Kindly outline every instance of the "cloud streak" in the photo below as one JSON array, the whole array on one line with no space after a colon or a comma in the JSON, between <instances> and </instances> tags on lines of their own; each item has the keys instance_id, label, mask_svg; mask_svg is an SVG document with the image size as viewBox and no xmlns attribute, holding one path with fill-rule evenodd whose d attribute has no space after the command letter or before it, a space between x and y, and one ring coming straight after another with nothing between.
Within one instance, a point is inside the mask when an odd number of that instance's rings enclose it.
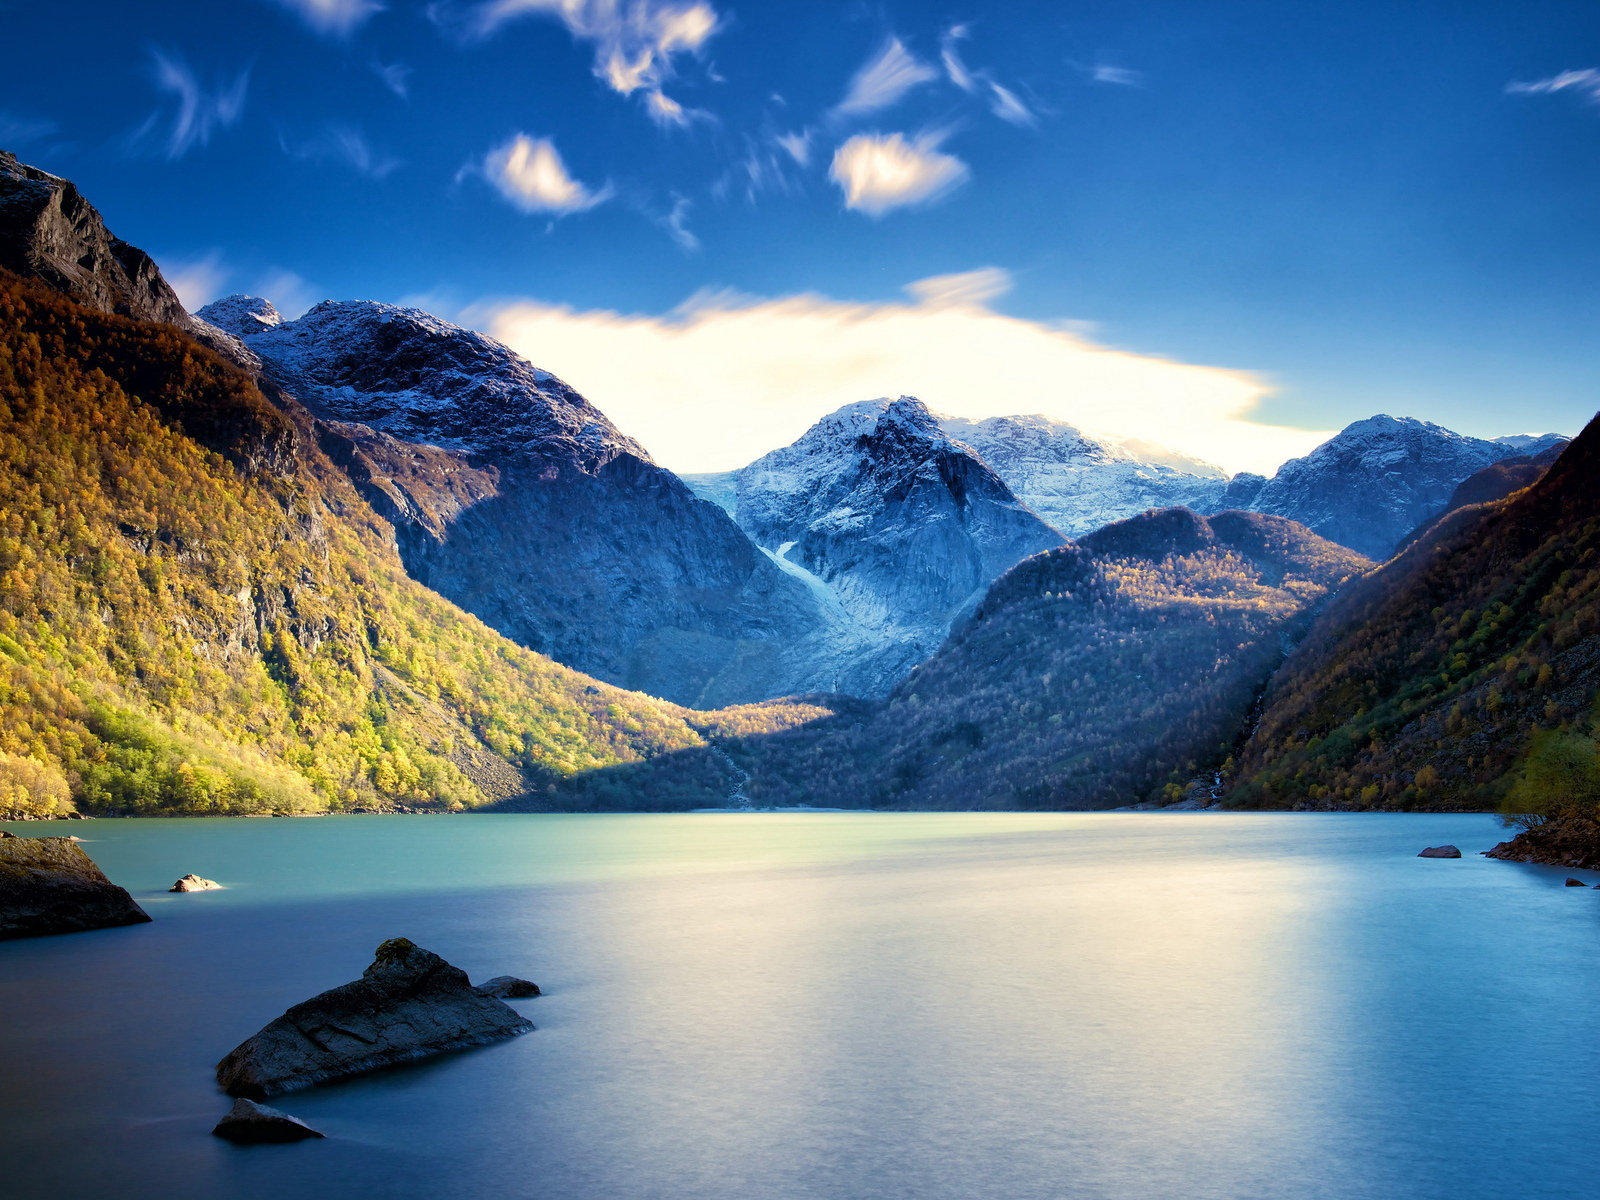
<instances>
[{"instance_id":1,"label":"cloud streak","mask_svg":"<svg viewBox=\"0 0 1600 1200\"><path fill-rule=\"evenodd\" d=\"M206 87L180 54L152 47L150 53L152 77L157 89L171 97L172 104L157 109L129 136L128 145L137 150L155 146L169 160L181 159L192 149L208 145L215 132L235 125L243 114L249 82L249 70L243 71L231 80L220 78L214 87Z\"/></svg>"},{"instance_id":2,"label":"cloud streak","mask_svg":"<svg viewBox=\"0 0 1600 1200\"><path fill-rule=\"evenodd\" d=\"M971 173L963 161L939 150L943 135L926 133L910 138L898 134L858 134L836 149L829 175L842 191L846 207L878 218L894 209L931 203L963 184Z\"/></svg>"},{"instance_id":3,"label":"cloud streak","mask_svg":"<svg viewBox=\"0 0 1600 1200\"><path fill-rule=\"evenodd\" d=\"M558 372L672 469L688 472L732 469L792 440L820 417L844 404L881 395L916 394L938 411L975 418L1039 412L1112 440L1140 439L1170 446L1229 467L1270 472L1286 458L1306 452L1328 434L1257 423L1250 415L1272 389L1260 375L1132 353L1098 343L1073 327L1006 316L989 307L1010 282L1004 270L985 268L913 283L908 302L853 303L810 294L768 299L717 293L699 295L661 317L575 309L529 300L470 310L464 316L545 368Z\"/></svg>"},{"instance_id":4,"label":"cloud streak","mask_svg":"<svg viewBox=\"0 0 1600 1200\"><path fill-rule=\"evenodd\" d=\"M892 107L913 89L938 79L937 72L912 54L898 38L890 37L875 55L859 69L852 78L843 97L829 114L836 119L849 119Z\"/></svg>"},{"instance_id":5,"label":"cloud streak","mask_svg":"<svg viewBox=\"0 0 1600 1200\"><path fill-rule=\"evenodd\" d=\"M941 42L941 62L948 80L960 90L985 101L993 115L1014 125L1031 126L1037 124L1037 116L1014 91L996 82L988 72L970 68L959 53L959 44L970 36L966 25L956 25L947 30Z\"/></svg>"},{"instance_id":6,"label":"cloud streak","mask_svg":"<svg viewBox=\"0 0 1600 1200\"><path fill-rule=\"evenodd\" d=\"M277 4L293 13L312 29L321 35L338 38L347 37L373 16L385 9L386 5L376 0L274 0Z\"/></svg>"},{"instance_id":7,"label":"cloud streak","mask_svg":"<svg viewBox=\"0 0 1600 1200\"><path fill-rule=\"evenodd\" d=\"M1505 87L1508 95L1542 95L1572 92L1591 104L1600 106L1600 69L1586 68L1575 70L1568 70L1544 79L1524 82L1512 82Z\"/></svg>"},{"instance_id":8,"label":"cloud streak","mask_svg":"<svg viewBox=\"0 0 1600 1200\"><path fill-rule=\"evenodd\" d=\"M586 211L610 198L611 188L592 189L573 178L552 141L520 133L487 154L483 162L483 173L507 201L525 213L559 216Z\"/></svg>"},{"instance_id":9,"label":"cloud streak","mask_svg":"<svg viewBox=\"0 0 1600 1200\"><path fill-rule=\"evenodd\" d=\"M328 161L342 164L364 177L381 180L386 178L401 165L400 161L375 148L360 130L348 125L332 123L315 136L300 144L281 139L282 148L290 157L303 161Z\"/></svg>"}]
</instances>

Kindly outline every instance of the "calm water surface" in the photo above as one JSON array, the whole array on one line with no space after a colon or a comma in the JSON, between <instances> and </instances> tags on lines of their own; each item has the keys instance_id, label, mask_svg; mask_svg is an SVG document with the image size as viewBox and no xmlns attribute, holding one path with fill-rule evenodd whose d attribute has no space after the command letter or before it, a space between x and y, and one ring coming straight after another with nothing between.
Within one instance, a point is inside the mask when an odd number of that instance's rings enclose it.
<instances>
[{"instance_id":1,"label":"calm water surface","mask_svg":"<svg viewBox=\"0 0 1600 1200\"><path fill-rule=\"evenodd\" d=\"M69 829L12 825L16 833L71 832L156 918L151 926L0 944L0 1196L223 1200L478 1197L634 1200L1153 1198L1486 1198L1592 1196L1600 1131L1600 892L1563 888L1566 873L1477 859L1502 834L1481 816L710 814L73 823ZM292 1003L359 975L380 940L404 934L480 977L509 972L535 978L549 994L518 1005L540 1028L513 1042L280 1099L330 1138L292 1147L235 1148L208 1135L226 1105L210 1074L223 1053ZM159 890L190 870L228 884L222 893L170 896ZM1462 861L1416 860L1416 850L1447 840L1469 853Z\"/></svg>"}]
</instances>

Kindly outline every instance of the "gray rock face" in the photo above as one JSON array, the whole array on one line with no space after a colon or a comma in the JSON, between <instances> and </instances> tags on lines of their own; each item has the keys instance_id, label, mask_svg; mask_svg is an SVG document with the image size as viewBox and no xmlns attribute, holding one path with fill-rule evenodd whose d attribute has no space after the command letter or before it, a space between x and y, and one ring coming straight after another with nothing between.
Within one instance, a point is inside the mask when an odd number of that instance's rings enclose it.
<instances>
[{"instance_id":1,"label":"gray rock face","mask_svg":"<svg viewBox=\"0 0 1600 1200\"><path fill-rule=\"evenodd\" d=\"M412 576L526 646L599 678L681 703L710 706L815 690L821 681L813 642L829 620L808 588L767 559L720 509L701 500L567 384L493 340L413 309L363 302L324 302L296 321L282 322L264 301L232 296L202 310L205 317L243 335L271 381L317 413L321 445L396 530L400 551Z\"/></svg>"},{"instance_id":2,"label":"gray rock face","mask_svg":"<svg viewBox=\"0 0 1600 1200\"><path fill-rule=\"evenodd\" d=\"M69 181L20 162L14 155L0 150L0 266L25 277L37 279L74 300L104 312L179 326L236 363L253 366L253 360L235 337L190 316L149 255L111 234L99 213Z\"/></svg>"},{"instance_id":3,"label":"gray rock face","mask_svg":"<svg viewBox=\"0 0 1600 1200\"><path fill-rule=\"evenodd\" d=\"M481 995L490 996L502 999L520 999L537 997L541 995L540 987L530 981L512 976L500 976L491 979L477 986L476 991Z\"/></svg>"},{"instance_id":4,"label":"gray rock face","mask_svg":"<svg viewBox=\"0 0 1600 1200\"><path fill-rule=\"evenodd\" d=\"M217 1082L231 1095L262 1098L460 1049L492 1043L528 1032L534 1026L498 999L475 992L465 972L401 937L384 942L360 979L325 992L295 1006L234 1049L217 1065Z\"/></svg>"},{"instance_id":5,"label":"gray rock face","mask_svg":"<svg viewBox=\"0 0 1600 1200\"><path fill-rule=\"evenodd\" d=\"M1249 508L1299 521L1319 534L1378 561L1386 560L1409 533L1444 510L1457 486L1487 465L1525 452L1515 446L1468 437L1420 420L1379 415L1353 424L1303 458L1288 461L1260 490Z\"/></svg>"},{"instance_id":6,"label":"gray rock face","mask_svg":"<svg viewBox=\"0 0 1600 1200\"><path fill-rule=\"evenodd\" d=\"M149 922L150 918L125 889L112 884L89 856L72 839L12 837L0 840L0 940L81 931Z\"/></svg>"},{"instance_id":7,"label":"gray rock face","mask_svg":"<svg viewBox=\"0 0 1600 1200\"><path fill-rule=\"evenodd\" d=\"M222 885L216 882L191 873L180 877L168 891L174 893L184 893L215 890L221 890Z\"/></svg>"},{"instance_id":8,"label":"gray rock face","mask_svg":"<svg viewBox=\"0 0 1600 1200\"><path fill-rule=\"evenodd\" d=\"M1446 859L1458 859L1462 857L1461 851L1455 845L1444 845L1435 847L1429 847L1419 852L1418 857L1423 858Z\"/></svg>"},{"instance_id":9,"label":"gray rock face","mask_svg":"<svg viewBox=\"0 0 1600 1200\"><path fill-rule=\"evenodd\" d=\"M797 441L728 476L696 476L691 483L704 495L728 503L741 528L785 569L804 581L836 617L838 666L824 690L865 695L883 695L944 639L954 619L969 608L993 580L1022 558L1060 544L1063 537L1020 503L1003 481L967 447L951 438L920 400L904 397L852 404L821 420Z\"/></svg>"},{"instance_id":10,"label":"gray rock face","mask_svg":"<svg viewBox=\"0 0 1600 1200\"><path fill-rule=\"evenodd\" d=\"M310 1139L322 1139L325 1135L286 1113L241 1097L213 1129L213 1135L238 1144L284 1144Z\"/></svg>"}]
</instances>

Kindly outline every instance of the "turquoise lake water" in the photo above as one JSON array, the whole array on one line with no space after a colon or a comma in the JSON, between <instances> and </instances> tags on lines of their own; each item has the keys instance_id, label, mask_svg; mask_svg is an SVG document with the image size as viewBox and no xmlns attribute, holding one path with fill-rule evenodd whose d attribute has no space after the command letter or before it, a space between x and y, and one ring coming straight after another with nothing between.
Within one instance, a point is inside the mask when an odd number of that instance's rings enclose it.
<instances>
[{"instance_id":1,"label":"turquoise lake water","mask_svg":"<svg viewBox=\"0 0 1600 1200\"><path fill-rule=\"evenodd\" d=\"M1376 1200L1591 1196L1600 1112L1600 891L1562 887L1568 873L1477 858L1504 834L1488 816L1133 814L1053 815L808 813L659 816L496 816L96 822L8 826L22 835L70 832L156 919L146 926L0 944L0 1196L242 1200L477 1197L630 1200L1177 1198ZM228 1105L211 1078L218 1058L289 1005L360 974L380 940L400 934L444 955L478 979L507 972L535 979L548 995L516 1004L539 1028L522 1039L273 1101L329 1134L326 1142L237 1148L208 1134ZM224 882L224 892L171 896L161 890L189 871ZM1419 848L1456 842L1462 861L1417 860Z\"/></svg>"}]
</instances>

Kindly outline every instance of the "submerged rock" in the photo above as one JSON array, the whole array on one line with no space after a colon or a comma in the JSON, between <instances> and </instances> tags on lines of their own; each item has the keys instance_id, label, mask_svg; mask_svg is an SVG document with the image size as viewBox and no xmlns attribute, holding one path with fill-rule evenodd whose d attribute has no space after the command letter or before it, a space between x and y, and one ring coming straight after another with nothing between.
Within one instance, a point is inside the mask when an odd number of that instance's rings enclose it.
<instances>
[{"instance_id":1,"label":"submerged rock","mask_svg":"<svg viewBox=\"0 0 1600 1200\"><path fill-rule=\"evenodd\" d=\"M222 890L222 885L212 880L190 873L179 878L168 891L175 893L182 893L215 890Z\"/></svg>"},{"instance_id":2,"label":"submerged rock","mask_svg":"<svg viewBox=\"0 0 1600 1200\"><path fill-rule=\"evenodd\" d=\"M331 989L293 1007L229 1053L217 1066L217 1079L226 1092L238 1096L265 1097L451 1051L503 1040L532 1030L532 1024L498 999L475 992L465 972L402 937L383 942L361 979Z\"/></svg>"},{"instance_id":3,"label":"submerged rock","mask_svg":"<svg viewBox=\"0 0 1600 1200\"><path fill-rule=\"evenodd\" d=\"M150 918L126 890L112 883L86 853L70 839L9 837L0 842L0 940L23 937L66 933L148 922Z\"/></svg>"},{"instance_id":4,"label":"submerged rock","mask_svg":"<svg viewBox=\"0 0 1600 1200\"><path fill-rule=\"evenodd\" d=\"M1425 858L1458 859L1462 857L1461 851L1455 845L1443 845L1441 846L1424 848L1417 857Z\"/></svg>"},{"instance_id":5,"label":"submerged rock","mask_svg":"<svg viewBox=\"0 0 1600 1200\"><path fill-rule=\"evenodd\" d=\"M478 986L474 989L478 994L503 999L517 999L537 997L541 995L541 989L531 981L507 975L493 978Z\"/></svg>"},{"instance_id":6,"label":"submerged rock","mask_svg":"<svg viewBox=\"0 0 1600 1200\"><path fill-rule=\"evenodd\" d=\"M239 1144L289 1143L309 1139L320 1139L326 1136L293 1116L245 1098L239 1098L212 1131L214 1135Z\"/></svg>"}]
</instances>

